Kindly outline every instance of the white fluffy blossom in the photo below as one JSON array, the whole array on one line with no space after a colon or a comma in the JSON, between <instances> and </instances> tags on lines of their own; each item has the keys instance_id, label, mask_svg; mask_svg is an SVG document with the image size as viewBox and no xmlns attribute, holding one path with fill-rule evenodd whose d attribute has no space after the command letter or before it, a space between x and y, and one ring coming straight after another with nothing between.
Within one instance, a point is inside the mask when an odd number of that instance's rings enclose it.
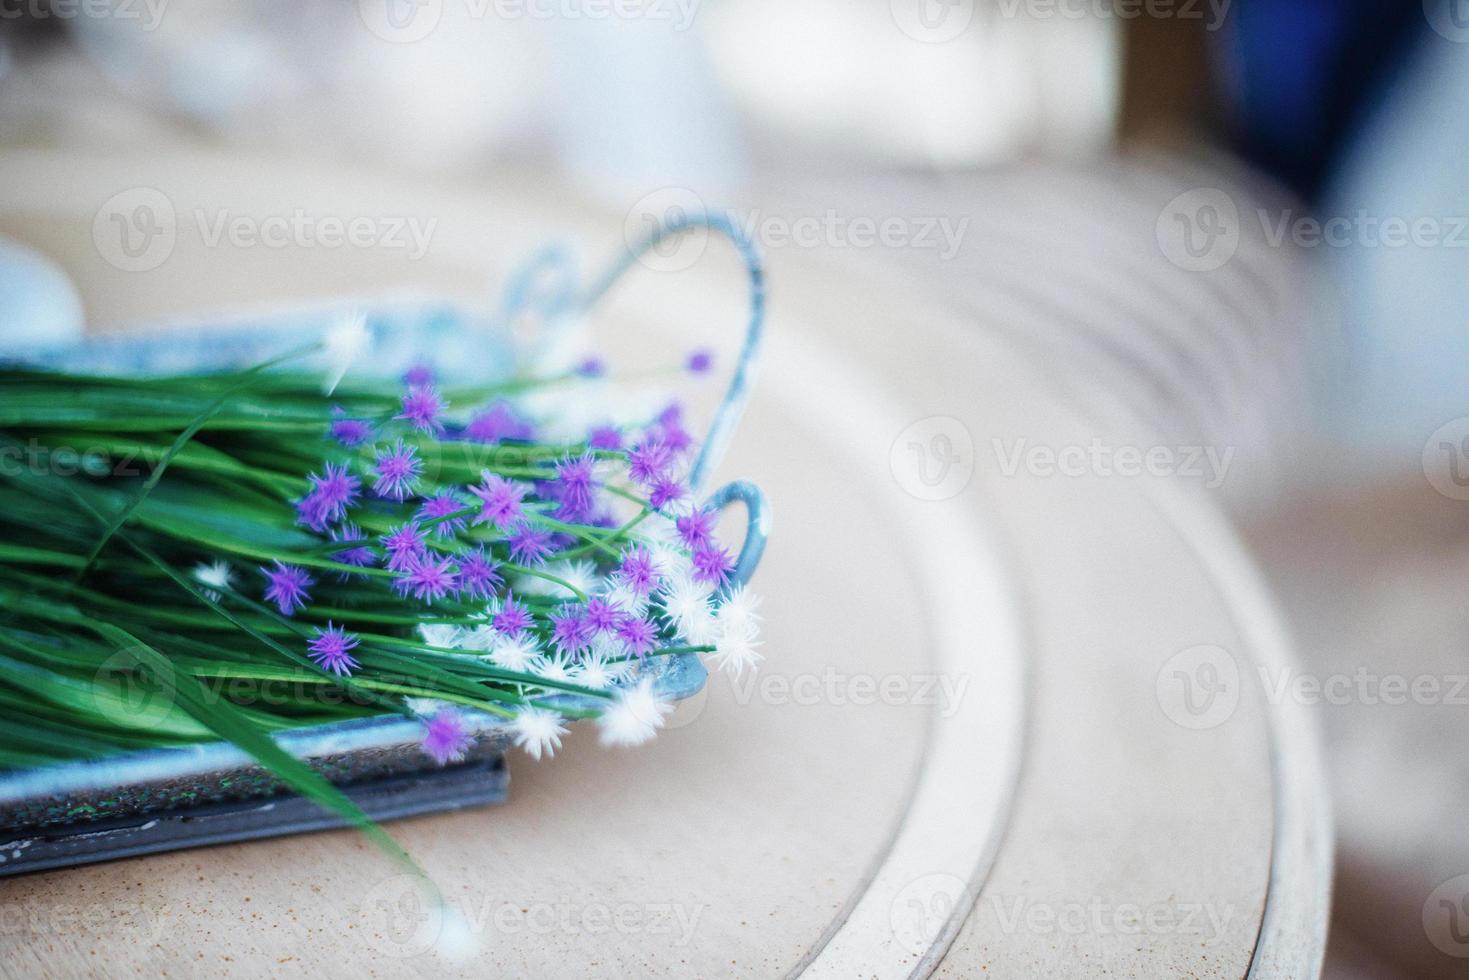
<instances>
[{"instance_id":1,"label":"white fluffy blossom","mask_svg":"<svg viewBox=\"0 0 1469 980\"><path fill-rule=\"evenodd\" d=\"M539 657L540 651L534 639L526 633L519 636L509 637L499 636L488 653L493 663L507 670L518 672L526 672Z\"/></svg>"},{"instance_id":2,"label":"white fluffy blossom","mask_svg":"<svg viewBox=\"0 0 1469 980\"><path fill-rule=\"evenodd\" d=\"M627 660L615 659L615 652L610 641L600 637L589 652L585 654L578 672L577 681L583 686L599 690L606 690L616 685L626 678L632 666Z\"/></svg>"},{"instance_id":3,"label":"white fluffy blossom","mask_svg":"<svg viewBox=\"0 0 1469 980\"><path fill-rule=\"evenodd\" d=\"M423 642L430 646L448 649L457 649L462 645L463 632L460 627L450 624L419 624L418 631Z\"/></svg>"},{"instance_id":4,"label":"white fluffy blossom","mask_svg":"<svg viewBox=\"0 0 1469 980\"><path fill-rule=\"evenodd\" d=\"M569 731L562 723L562 718L554 712L537 707L526 707L517 714L511 725L514 735L514 744L539 761L543 753L550 758L561 745L561 738Z\"/></svg>"},{"instance_id":5,"label":"white fluffy blossom","mask_svg":"<svg viewBox=\"0 0 1469 980\"><path fill-rule=\"evenodd\" d=\"M572 562L563 560L551 562L543 568L544 572L563 580L584 594L593 593L602 580L593 564L587 561ZM524 596L546 596L570 599L575 595L564 586L540 576L524 575L516 578L514 582L514 593Z\"/></svg>"},{"instance_id":6,"label":"white fluffy blossom","mask_svg":"<svg viewBox=\"0 0 1469 980\"><path fill-rule=\"evenodd\" d=\"M232 588L233 582L233 571L227 563L221 560L217 560L212 563L206 564L201 563L194 568L193 575L197 581L206 587L205 592L211 600L218 602L222 595L216 590Z\"/></svg>"},{"instance_id":7,"label":"white fluffy blossom","mask_svg":"<svg viewBox=\"0 0 1469 980\"><path fill-rule=\"evenodd\" d=\"M459 648L474 651L481 653L487 653L494 648L500 637L492 628L486 625L479 625L470 630L464 631L459 640Z\"/></svg>"},{"instance_id":8,"label":"white fluffy blossom","mask_svg":"<svg viewBox=\"0 0 1469 980\"><path fill-rule=\"evenodd\" d=\"M641 595L619 582L614 581L613 585L602 592L602 597L622 612L637 617L645 616L649 606L648 598Z\"/></svg>"},{"instance_id":9,"label":"white fluffy blossom","mask_svg":"<svg viewBox=\"0 0 1469 980\"><path fill-rule=\"evenodd\" d=\"M731 589L724 595L716 615L720 633L745 636L753 638L758 632L762 618L758 612L762 599L742 584Z\"/></svg>"},{"instance_id":10,"label":"white fluffy blossom","mask_svg":"<svg viewBox=\"0 0 1469 980\"><path fill-rule=\"evenodd\" d=\"M449 702L433 698L419 697L406 697L405 704L414 715L421 718L431 717L441 710L455 707Z\"/></svg>"},{"instance_id":11,"label":"white fluffy blossom","mask_svg":"<svg viewBox=\"0 0 1469 980\"><path fill-rule=\"evenodd\" d=\"M666 584L662 594L662 602L666 617L675 628L690 644L703 645L713 642L718 631L715 615L710 604L710 594L708 588L690 577L680 577Z\"/></svg>"},{"instance_id":12,"label":"white fluffy blossom","mask_svg":"<svg viewBox=\"0 0 1469 980\"><path fill-rule=\"evenodd\" d=\"M758 640L755 635L742 632L725 632L716 638L713 659L718 668L737 677L748 667L754 668L765 658L758 648L762 641Z\"/></svg>"},{"instance_id":13,"label":"white fluffy blossom","mask_svg":"<svg viewBox=\"0 0 1469 980\"><path fill-rule=\"evenodd\" d=\"M529 664L529 669L538 676L552 681L565 682L570 682L574 680L575 669L569 658L564 653L556 652L538 658Z\"/></svg>"},{"instance_id":14,"label":"white fluffy blossom","mask_svg":"<svg viewBox=\"0 0 1469 980\"><path fill-rule=\"evenodd\" d=\"M326 331L323 342L326 373L323 383L324 394L331 394L354 363L371 348L371 337L367 329L365 313L353 312L340 319Z\"/></svg>"},{"instance_id":15,"label":"white fluffy blossom","mask_svg":"<svg viewBox=\"0 0 1469 980\"><path fill-rule=\"evenodd\" d=\"M620 690L613 705L599 719L602 744L612 746L634 746L652 739L663 725L666 717L674 709L668 700L655 693L650 679L645 678L632 688Z\"/></svg>"}]
</instances>

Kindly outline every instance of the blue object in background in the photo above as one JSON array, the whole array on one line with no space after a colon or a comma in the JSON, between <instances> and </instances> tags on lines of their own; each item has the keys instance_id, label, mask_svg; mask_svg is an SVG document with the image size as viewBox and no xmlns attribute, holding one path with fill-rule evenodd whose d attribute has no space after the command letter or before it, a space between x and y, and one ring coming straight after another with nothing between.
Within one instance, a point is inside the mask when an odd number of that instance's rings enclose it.
<instances>
[{"instance_id":1,"label":"blue object in background","mask_svg":"<svg viewBox=\"0 0 1469 980\"><path fill-rule=\"evenodd\" d=\"M81 299L73 283L55 262L38 252L9 239L0 238L0 353L21 353L31 348L73 342L84 335L84 318Z\"/></svg>"},{"instance_id":2,"label":"blue object in background","mask_svg":"<svg viewBox=\"0 0 1469 980\"><path fill-rule=\"evenodd\" d=\"M1429 33L1422 3L1412 0L1235 0L1215 44L1233 136L1242 155L1307 198L1314 201L1365 117Z\"/></svg>"}]
</instances>

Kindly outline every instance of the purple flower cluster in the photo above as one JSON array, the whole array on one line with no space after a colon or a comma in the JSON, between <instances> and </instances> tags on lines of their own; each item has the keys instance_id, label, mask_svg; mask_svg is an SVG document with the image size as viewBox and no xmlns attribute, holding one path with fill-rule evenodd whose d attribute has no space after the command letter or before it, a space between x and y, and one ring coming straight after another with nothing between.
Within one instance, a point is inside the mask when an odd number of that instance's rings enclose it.
<instances>
[{"instance_id":1,"label":"purple flower cluster","mask_svg":"<svg viewBox=\"0 0 1469 980\"><path fill-rule=\"evenodd\" d=\"M298 523L321 539L321 546L261 568L264 598L281 616L293 617L313 603L314 573L326 569L353 589L331 585L316 608L340 621L365 604L363 588L381 588L387 612L397 602L446 606L444 620L481 616L498 643L522 643L531 657L543 655L552 663L577 664L608 644L642 659L668 643L676 630L659 592L691 579L712 589L728 583L733 561L715 538L716 513L691 505L684 477L692 444L675 403L643 427L598 426L579 444L537 444L535 424L504 400L454 418L430 368L422 364L409 371L398 407L374 413L334 406L327 424L331 457L305 479L305 491L294 503ZM345 678L358 668L362 637L329 619L306 641L307 656L325 672ZM461 717L447 709L429 718L425 750L442 763L461 757L467 743ZM672 522L677 535L655 552L615 529L650 516L623 505L628 497ZM516 581L519 597L508 588L516 575L568 584L577 601L532 595ZM695 350L684 366L697 375L712 369L712 354ZM462 466L490 462L474 483L463 479ZM577 372L600 377L606 364L591 358Z\"/></svg>"}]
</instances>

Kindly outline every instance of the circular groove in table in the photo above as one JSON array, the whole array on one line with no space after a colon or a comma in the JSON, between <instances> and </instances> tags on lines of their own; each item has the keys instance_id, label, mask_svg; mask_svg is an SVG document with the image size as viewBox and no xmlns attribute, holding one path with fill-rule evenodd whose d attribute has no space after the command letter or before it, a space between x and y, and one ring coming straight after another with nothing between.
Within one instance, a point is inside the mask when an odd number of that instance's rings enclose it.
<instances>
[{"instance_id":1,"label":"circular groove in table","mask_svg":"<svg viewBox=\"0 0 1469 980\"><path fill-rule=\"evenodd\" d=\"M809 977L924 976L933 971L967 917L998 846L1021 763L1024 714L1023 637L1013 588L987 535L972 515L971 501L962 497L924 507L894 508L894 517L907 525L915 550L950 558L942 570L922 563L926 592L934 596L935 670L952 677L971 676L970 694L950 717L936 717L930 730L924 763L904 816L873 877L795 973ZM790 394L802 392L803 407L845 437L843 445L860 445L902 411L882 404L881 386L829 350L820 361L800 347L777 340L772 345L771 362L794 377L822 375L822 388L776 382L775 387ZM913 952L896 938L889 922L900 893L917 877L949 873L967 884L947 920L912 965Z\"/></svg>"}]
</instances>

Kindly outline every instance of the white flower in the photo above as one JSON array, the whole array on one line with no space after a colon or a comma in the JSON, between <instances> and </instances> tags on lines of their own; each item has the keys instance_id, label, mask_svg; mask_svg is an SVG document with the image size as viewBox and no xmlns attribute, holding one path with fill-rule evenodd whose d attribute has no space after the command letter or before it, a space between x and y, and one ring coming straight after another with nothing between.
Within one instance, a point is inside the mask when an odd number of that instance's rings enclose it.
<instances>
[{"instance_id":1,"label":"white flower","mask_svg":"<svg viewBox=\"0 0 1469 980\"><path fill-rule=\"evenodd\" d=\"M692 562L688 554L681 547L668 544L654 544L650 549L650 556L657 574L666 581L678 581L692 577L693 569Z\"/></svg>"},{"instance_id":2,"label":"white flower","mask_svg":"<svg viewBox=\"0 0 1469 980\"><path fill-rule=\"evenodd\" d=\"M674 580L667 584L662 596L662 601L667 619L690 644L703 645L713 642L718 630L716 620L709 602L709 593L706 587L689 577Z\"/></svg>"},{"instance_id":3,"label":"white flower","mask_svg":"<svg viewBox=\"0 0 1469 980\"><path fill-rule=\"evenodd\" d=\"M524 575L518 575L511 581L511 587L514 594L521 597L538 597L557 596L566 594L565 588L540 576ZM551 574L556 574L548 564L545 570Z\"/></svg>"},{"instance_id":4,"label":"white flower","mask_svg":"<svg viewBox=\"0 0 1469 980\"><path fill-rule=\"evenodd\" d=\"M758 612L762 599L742 584L730 590L723 598L716 615L720 631L725 634L736 634L754 639L758 633L762 617Z\"/></svg>"},{"instance_id":5,"label":"white flower","mask_svg":"<svg viewBox=\"0 0 1469 980\"><path fill-rule=\"evenodd\" d=\"M341 318L326 331L323 341L324 357L327 367L323 388L325 395L332 393L355 361L371 348L371 337L366 327L366 314L355 311Z\"/></svg>"},{"instance_id":6,"label":"white flower","mask_svg":"<svg viewBox=\"0 0 1469 980\"><path fill-rule=\"evenodd\" d=\"M643 538L650 548L681 548L684 542L677 529L676 516L682 513L686 505L676 502L667 507L667 513L653 513L643 523L640 529Z\"/></svg>"},{"instance_id":7,"label":"white flower","mask_svg":"<svg viewBox=\"0 0 1469 980\"><path fill-rule=\"evenodd\" d=\"M554 712L536 707L527 707L519 712L512 723L515 744L539 761L543 753L551 758L561 745L561 737L569 731L562 723L561 717Z\"/></svg>"},{"instance_id":8,"label":"white flower","mask_svg":"<svg viewBox=\"0 0 1469 980\"><path fill-rule=\"evenodd\" d=\"M450 624L419 624L418 631L423 642L430 646L448 649L457 649L462 645L463 633L460 627Z\"/></svg>"},{"instance_id":9,"label":"white flower","mask_svg":"<svg viewBox=\"0 0 1469 980\"><path fill-rule=\"evenodd\" d=\"M537 659L529 665L529 669L538 676L549 680L563 682L571 682L574 678L574 669L569 659L565 654L558 652Z\"/></svg>"},{"instance_id":10,"label":"white flower","mask_svg":"<svg viewBox=\"0 0 1469 980\"><path fill-rule=\"evenodd\" d=\"M518 672L526 672L530 666L541 655L534 639L528 635L509 637L499 636L490 650L490 658L497 665L507 670Z\"/></svg>"},{"instance_id":11,"label":"white flower","mask_svg":"<svg viewBox=\"0 0 1469 980\"><path fill-rule=\"evenodd\" d=\"M724 632L715 641L714 660L719 669L738 677L747 666L754 668L765 658L757 649L761 642L754 635L741 632Z\"/></svg>"},{"instance_id":12,"label":"white flower","mask_svg":"<svg viewBox=\"0 0 1469 980\"><path fill-rule=\"evenodd\" d=\"M492 650L499 639L499 635L490 627L483 624L463 633L459 640L459 648L480 652L488 652Z\"/></svg>"},{"instance_id":13,"label":"white flower","mask_svg":"<svg viewBox=\"0 0 1469 980\"><path fill-rule=\"evenodd\" d=\"M451 703L437 699L420 697L405 697L405 704L415 716L425 718L430 717L444 709L455 707Z\"/></svg>"},{"instance_id":14,"label":"white flower","mask_svg":"<svg viewBox=\"0 0 1469 980\"><path fill-rule=\"evenodd\" d=\"M588 653L584 655L578 676L578 683L590 688L604 690L611 688L626 678L631 669L631 662L614 658L610 642L599 638Z\"/></svg>"},{"instance_id":15,"label":"white flower","mask_svg":"<svg viewBox=\"0 0 1469 980\"><path fill-rule=\"evenodd\" d=\"M614 582L611 586L603 591L602 597L621 611L626 614L638 617L644 616L648 610L649 604L647 597L641 595L619 582Z\"/></svg>"},{"instance_id":16,"label":"white flower","mask_svg":"<svg viewBox=\"0 0 1469 980\"><path fill-rule=\"evenodd\" d=\"M231 588L233 583L233 571L227 563L221 560L217 560L209 564L200 564L196 566L193 572L194 577L198 582L207 587L204 591L212 601L218 602L222 595L216 590Z\"/></svg>"},{"instance_id":17,"label":"white flower","mask_svg":"<svg viewBox=\"0 0 1469 980\"><path fill-rule=\"evenodd\" d=\"M564 562L557 563L560 567L554 574L568 582L583 594L590 594L594 592L600 580L594 565L588 561Z\"/></svg>"},{"instance_id":18,"label":"white flower","mask_svg":"<svg viewBox=\"0 0 1469 980\"><path fill-rule=\"evenodd\" d=\"M650 679L644 678L636 687L618 691L614 704L599 718L602 744L611 745L634 746L650 740L663 725L665 717L674 709L668 701L655 693Z\"/></svg>"},{"instance_id":19,"label":"white flower","mask_svg":"<svg viewBox=\"0 0 1469 980\"><path fill-rule=\"evenodd\" d=\"M574 562L562 560L545 565L544 571L565 581L584 594L592 594L601 580L594 565L588 561ZM514 583L514 592L519 595L546 596L568 599L575 599L575 594L562 585L539 576L519 576Z\"/></svg>"}]
</instances>

